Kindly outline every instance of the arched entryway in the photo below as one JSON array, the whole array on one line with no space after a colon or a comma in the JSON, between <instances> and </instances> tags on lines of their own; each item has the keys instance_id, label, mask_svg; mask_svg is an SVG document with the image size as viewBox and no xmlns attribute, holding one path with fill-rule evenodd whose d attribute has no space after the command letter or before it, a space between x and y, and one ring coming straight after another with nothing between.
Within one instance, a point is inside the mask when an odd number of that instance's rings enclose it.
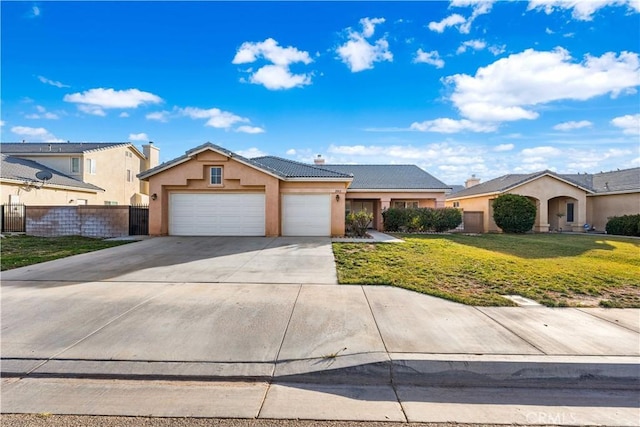
<instances>
[{"instance_id":1,"label":"arched entryway","mask_svg":"<svg viewBox=\"0 0 640 427\"><path fill-rule=\"evenodd\" d=\"M578 200L569 196L558 196L548 200L548 222L550 225L550 231L562 232L563 231L572 231L583 226L579 221L579 218L585 214L580 211L580 205Z\"/></svg>"}]
</instances>

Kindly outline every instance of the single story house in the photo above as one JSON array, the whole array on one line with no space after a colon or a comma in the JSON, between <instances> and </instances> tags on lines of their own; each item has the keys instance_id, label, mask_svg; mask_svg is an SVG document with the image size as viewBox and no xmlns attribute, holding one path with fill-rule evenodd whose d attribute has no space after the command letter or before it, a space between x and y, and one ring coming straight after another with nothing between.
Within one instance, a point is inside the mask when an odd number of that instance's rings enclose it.
<instances>
[{"instance_id":1,"label":"single story house","mask_svg":"<svg viewBox=\"0 0 640 427\"><path fill-rule=\"evenodd\" d=\"M417 206L444 207L446 194L451 188L414 165L326 165L320 161L310 164L269 156L248 159L217 145L207 143L187 151L184 155L139 174L139 179L149 182L150 203L149 214L149 234L154 235L310 236L342 236L345 232L345 212L366 209L374 214L374 228L382 229L382 211L392 206Z\"/></svg>"},{"instance_id":2,"label":"single story house","mask_svg":"<svg viewBox=\"0 0 640 427\"><path fill-rule=\"evenodd\" d=\"M474 178L467 181L467 188L449 195L446 200L446 206L463 209L464 229L468 232L497 232L501 231L493 219L492 203L495 198L503 194L516 194L526 196L536 204L537 211L533 232L561 231L583 232L591 228L603 232L609 217L633 214L640 214L640 167L622 170L592 174L560 174L547 170L529 174L513 174L505 175L483 183Z\"/></svg>"}]
</instances>

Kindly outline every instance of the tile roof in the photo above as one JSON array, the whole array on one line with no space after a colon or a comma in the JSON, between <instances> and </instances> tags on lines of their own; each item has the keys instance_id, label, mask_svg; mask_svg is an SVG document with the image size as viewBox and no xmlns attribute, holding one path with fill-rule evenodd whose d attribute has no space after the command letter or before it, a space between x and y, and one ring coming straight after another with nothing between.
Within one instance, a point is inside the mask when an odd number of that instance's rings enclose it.
<instances>
[{"instance_id":1,"label":"tile roof","mask_svg":"<svg viewBox=\"0 0 640 427\"><path fill-rule=\"evenodd\" d=\"M284 179L291 178L334 178L351 179L351 176L337 172L331 171L326 171L320 168L302 163L271 156L267 156L250 159L242 156L217 145L208 142L199 146L189 150L183 155L179 157L161 164L138 175L140 178L144 179L166 169L190 159L194 155L206 149L210 149L222 153L239 161Z\"/></svg>"},{"instance_id":2,"label":"tile roof","mask_svg":"<svg viewBox=\"0 0 640 427\"><path fill-rule=\"evenodd\" d=\"M336 165L329 164L321 166L322 168L339 172L353 174L354 178L349 190L415 190L436 189L447 190L451 187L440 181L422 169L414 165Z\"/></svg>"},{"instance_id":3,"label":"tile roof","mask_svg":"<svg viewBox=\"0 0 640 427\"><path fill-rule=\"evenodd\" d=\"M628 169L608 172L597 173L593 175L593 183L592 188L597 193L602 193L626 191L640 190L640 167Z\"/></svg>"},{"instance_id":4,"label":"tile roof","mask_svg":"<svg viewBox=\"0 0 640 427\"><path fill-rule=\"evenodd\" d=\"M284 176L288 178L345 178L350 179L353 177L349 172L333 170L316 165L311 165L299 162L272 156L265 156L261 157L253 158L251 160L259 164L278 171Z\"/></svg>"},{"instance_id":5,"label":"tile roof","mask_svg":"<svg viewBox=\"0 0 640 427\"><path fill-rule=\"evenodd\" d=\"M0 152L7 154L11 154L18 155L55 153L70 154L79 154L99 150L108 149L119 146L131 146L135 148L130 142L104 143L86 143L82 142L78 143L36 143L26 142L24 143L0 143Z\"/></svg>"},{"instance_id":6,"label":"tile roof","mask_svg":"<svg viewBox=\"0 0 640 427\"><path fill-rule=\"evenodd\" d=\"M448 199L466 197L484 194L501 193L522 184L535 179L544 175L549 175L581 187L590 193L595 193L597 194L611 192L640 190L640 167L631 169L595 174L558 174L554 172L546 170L529 174L508 174L457 192L452 194L447 197Z\"/></svg>"},{"instance_id":7,"label":"tile roof","mask_svg":"<svg viewBox=\"0 0 640 427\"><path fill-rule=\"evenodd\" d=\"M1 161L0 178L4 180L9 180L23 182L37 181L35 174L39 171L43 170L48 171L52 174L52 178L46 182L46 186L62 186L94 191L95 192L105 190L92 184L84 182L63 174L56 170L34 161L17 157L1 154Z\"/></svg>"}]
</instances>

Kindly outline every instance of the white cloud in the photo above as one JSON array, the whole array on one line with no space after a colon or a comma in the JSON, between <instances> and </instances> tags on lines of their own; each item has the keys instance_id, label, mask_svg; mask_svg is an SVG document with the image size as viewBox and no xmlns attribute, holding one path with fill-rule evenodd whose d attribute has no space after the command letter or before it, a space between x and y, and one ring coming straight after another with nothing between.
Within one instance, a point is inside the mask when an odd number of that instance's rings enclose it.
<instances>
[{"instance_id":1,"label":"white cloud","mask_svg":"<svg viewBox=\"0 0 640 427\"><path fill-rule=\"evenodd\" d=\"M456 54L461 54L467 51L467 48L471 48L475 50L481 50L485 48L487 43L483 40L477 39L476 40L472 40L466 41L461 44L456 51Z\"/></svg>"},{"instance_id":2,"label":"white cloud","mask_svg":"<svg viewBox=\"0 0 640 427\"><path fill-rule=\"evenodd\" d=\"M540 164L541 162L545 162L550 158L562 155L563 152L559 149L554 147L546 146L539 146L541 147L528 148L521 150L522 162L528 164Z\"/></svg>"},{"instance_id":3,"label":"white cloud","mask_svg":"<svg viewBox=\"0 0 640 427\"><path fill-rule=\"evenodd\" d=\"M37 76L37 77L42 83L54 86L60 88L69 88L70 86L62 83L58 81L51 80L43 76Z\"/></svg>"},{"instance_id":4,"label":"white cloud","mask_svg":"<svg viewBox=\"0 0 640 427\"><path fill-rule=\"evenodd\" d=\"M640 12L640 2L637 0L530 0L527 10L538 10L542 9L546 14L550 14L557 10L571 10L573 18L582 21L589 21L593 19L593 15L599 10L605 7L612 6L626 6L631 12Z\"/></svg>"},{"instance_id":5,"label":"white cloud","mask_svg":"<svg viewBox=\"0 0 640 427\"><path fill-rule=\"evenodd\" d=\"M259 68L254 72L252 68L247 70L250 74L249 81L254 84L260 84L271 90L290 89L296 87L300 87L311 84L311 74L295 74L291 72L290 65L296 63L310 64L313 61L308 52L299 50L293 46L285 47L279 46L278 42L272 38L268 38L261 42L244 42L237 51L232 61L233 64L244 64L257 62L260 58L272 63Z\"/></svg>"},{"instance_id":6,"label":"white cloud","mask_svg":"<svg viewBox=\"0 0 640 427\"><path fill-rule=\"evenodd\" d=\"M297 151L294 149L290 149L286 151L286 154L292 156L297 154Z\"/></svg>"},{"instance_id":7,"label":"white cloud","mask_svg":"<svg viewBox=\"0 0 640 427\"><path fill-rule=\"evenodd\" d=\"M139 133L135 134L131 133L128 138L129 141L149 141L149 138L147 134L145 133Z\"/></svg>"},{"instance_id":8,"label":"white cloud","mask_svg":"<svg viewBox=\"0 0 640 427\"><path fill-rule=\"evenodd\" d=\"M4 126L6 123L4 120L0 120L0 127Z\"/></svg>"},{"instance_id":9,"label":"white cloud","mask_svg":"<svg viewBox=\"0 0 640 427\"><path fill-rule=\"evenodd\" d=\"M239 122L250 122L247 118L240 117L232 113L215 108L207 109L202 109L194 107L178 108L177 110L179 114L195 119L207 119L205 126L210 126L210 127L227 129Z\"/></svg>"},{"instance_id":10,"label":"white cloud","mask_svg":"<svg viewBox=\"0 0 640 427\"><path fill-rule=\"evenodd\" d=\"M493 46L489 46L488 49L494 56L497 56L505 52L506 50L506 45L496 46L498 45L491 45Z\"/></svg>"},{"instance_id":11,"label":"white cloud","mask_svg":"<svg viewBox=\"0 0 640 427\"><path fill-rule=\"evenodd\" d=\"M574 63L568 52L561 47L549 52L540 52L532 49L500 59L485 67L479 68L474 76L459 74L448 77L444 80L455 87L450 99L464 117L476 121L498 122L538 118L538 113L531 107L561 100L585 100L598 96L609 94L614 97L633 88L640 84L640 62L637 53L623 52L618 55L610 51L599 57L586 56L582 63Z\"/></svg>"},{"instance_id":12,"label":"white cloud","mask_svg":"<svg viewBox=\"0 0 640 427\"><path fill-rule=\"evenodd\" d=\"M35 18L40 16L42 12L40 8L40 7L37 6L35 5L30 8L28 13L25 15L30 18Z\"/></svg>"},{"instance_id":13,"label":"white cloud","mask_svg":"<svg viewBox=\"0 0 640 427\"><path fill-rule=\"evenodd\" d=\"M38 105L35 107L38 113L34 113L25 115L25 118L30 119L46 119L55 120L59 119L59 115L52 112L48 112L43 106Z\"/></svg>"},{"instance_id":14,"label":"white cloud","mask_svg":"<svg viewBox=\"0 0 640 427\"><path fill-rule=\"evenodd\" d=\"M264 133L265 131L263 128L259 127L252 126L248 126L244 125L246 126L240 126L234 131L238 132L251 134L255 134Z\"/></svg>"},{"instance_id":15,"label":"white cloud","mask_svg":"<svg viewBox=\"0 0 640 427\"><path fill-rule=\"evenodd\" d=\"M358 32L348 29L349 40L345 43L337 48L336 51L341 59L349 68L354 73L373 68L373 63L385 61L393 62L393 55L390 51L388 42L384 37L377 40L372 44L366 39L373 37L375 29L375 25L386 22L384 18L364 18L359 21L363 28L362 32Z\"/></svg>"},{"instance_id":16,"label":"white cloud","mask_svg":"<svg viewBox=\"0 0 640 427\"><path fill-rule=\"evenodd\" d=\"M130 117L129 113L125 112L121 112L119 115L120 118L125 118Z\"/></svg>"},{"instance_id":17,"label":"white cloud","mask_svg":"<svg viewBox=\"0 0 640 427\"><path fill-rule=\"evenodd\" d=\"M612 125L622 129L624 134L631 135L640 135L640 114L633 115L628 115L617 117L611 120Z\"/></svg>"},{"instance_id":18,"label":"white cloud","mask_svg":"<svg viewBox=\"0 0 640 427\"><path fill-rule=\"evenodd\" d=\"M149 113L145 115L145 118L149 120L153 120L161 122L167 122L170 114L170 112L169 112L165 110L162 111Z\"/></svg>"},{"instance_id":19,"label":"white cloud","mask_svg":"<svg viewBox=\"0 0 640 427\"><path fill-rule=\"evenodd\" d=\"M554 31L547 27L546 29L545 27L545 33L549 35L555 34L555 32Z\"/></svg>"},{"instance_id":20,"label":"white cloud","mask_svg":"<svg viewBox=\"0 0 640 427\"><path fill-rule=\"evenodd\" d=\"M246 150L236 150L236 154L237 153L242 156L247 158L251 158L267 156L268 154L255 147L253 147Z\"/></svg>"},{"instance_id":21,"label":"white cloud","mask_svg":"<svg viewBox=\"0 0 640 427\"><path fill-rule=\"evenodd\" d=\"M250 76L249 81L254 84L261 84L266 88L272 90L289 89L297 87L300 87L311 84L311 77L307 74L294 74L286 67L279 65L267 65L260 68Z\"/></svg>"},{"instance_id":22,"label":"white cloud","mask_svg":"<svg viewBox=\"0 0 640 427\"><path fill-rule=\"evenodd\" d=\"M87 114L99 116L103 117L107 115L105 111L101 108L97 106L84 104L80 104L76 107L81 111Z\"/></svg>"},{"instance_id":23,"label":"white cloud","mask_svg":"<svg viewBox=\"0 0 640 427\"><path fill-rule=\"evenodd\" d=\"M438 118L438 119L421 122L415 122L411 124L410 129L412 130L424 132L451 133L455 133L467 131L478 132L492 132L496 130L497 126L491 123L477 123L465 119L457 120L446 118Z\"/></svg>"},{"instance_id":24,"label":"white cloud","mask_svg":"<svg viewBox=\"0 0 640 427\"><path fill-rule=\"evenodd\" d=\"M419 48L413 61L415 63L426 63L434 66L439 69L444 67L445 63L440 57L439 53L436 51L425 52Z\"/></svg>"},{"instance_id":25,"label":"white cloud","mask_svg":"<svg viewBox=\"0 0 640 427\"><path fill-rule=\"evenodd\" d=\"M438 22L433 21L428 24L428 28L434 32L443 33L445 29L449 27L458 26L466 22L466 18L459 14L453 14L449 16Z\"/></svg>"},{"instance_id":26,"label":"white cloud","mask_svg":"<svg viewBox=\"0 0 640 427\"><path fill-rule=\"evenodd\" d=\"M62 140L57 138L46 129L41 127L37 128L21 126L15 126L11 128L11 132L17 135L24 137L32 138L33 141L46 142L65 142Z\"/></svg>"},{"instance_id":27,"label":"white cloud","mask_svg":"<svg viewBox=\"0 0 640 427\"><path fill-rule=\"evenodd\" d=\"M498 145L493 148L493 151L498 152L504 152L513 150L515 148L514 144L510 143L506 143L508 144L502 144Z\"/></svg>"},{"instance_id":28,"label":"white cloud","mask_svg":"<svg viewBox=\"0 0 640 427\"><path fill-rule=\"evenodd\" d=\"M569 131L586 127L590 127L594 124L592 122L585 120L581 121L570 121L557 124L553 128L554 130L565 131Z\"/></svg>"},{"instance_id":29,"label":"white cloud","mask_svg":"<svg viewBox=\"0 0 640 427\"><path fill-rule=\"evenodd\" d=\"M157 104L163 102L162 98L154 94L136 89L119 90L100 88L95 88L80 93L68 94L63 97L64 101L78 104L78 108L82 111L90 114L101 115L106 115L103 109L124 108L136 108L142 105L149 104Z\"/></svg>"}]
</instances>

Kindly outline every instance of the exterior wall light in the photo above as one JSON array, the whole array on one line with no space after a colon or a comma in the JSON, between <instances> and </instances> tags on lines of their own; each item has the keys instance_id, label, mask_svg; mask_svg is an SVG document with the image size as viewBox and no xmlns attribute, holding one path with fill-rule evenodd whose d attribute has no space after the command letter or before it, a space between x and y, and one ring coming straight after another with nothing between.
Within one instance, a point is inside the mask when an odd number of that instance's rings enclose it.
<instances>
[{"instance_id":1,"label":"exterior wall light","mask_svg":"<svg viewBox=\"0 0 640 427\"><path fill-rule=\"evenodd\" d=\"M156 199L157 201L157 195L158 194L154 193L151 195L151 199L155 201Z\"/></svg>"},{"instance_id":2,"label":"exterior wall light","mask_svg":"<svg viewBox=\"0 0 640 427\"><path fill-rule=\"evenodd\" d=\"M335 198L337 203L338 201L339 203L340 197L340 195L338 194L336 194Z\"/></svg>"}]
</instances>

